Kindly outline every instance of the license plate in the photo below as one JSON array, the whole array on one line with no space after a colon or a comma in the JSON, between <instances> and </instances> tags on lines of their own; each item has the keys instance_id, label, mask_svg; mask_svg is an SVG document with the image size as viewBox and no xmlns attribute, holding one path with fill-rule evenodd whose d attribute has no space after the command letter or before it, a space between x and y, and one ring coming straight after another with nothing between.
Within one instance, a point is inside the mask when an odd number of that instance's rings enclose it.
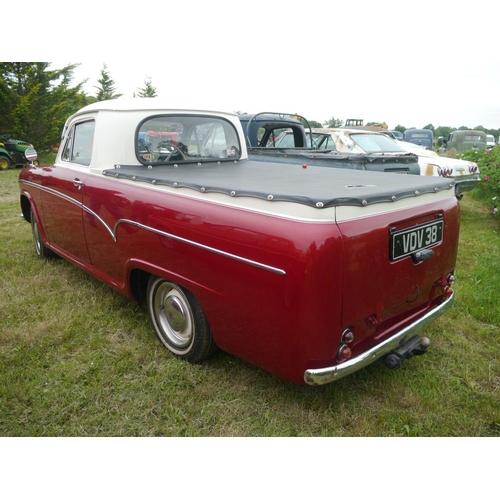
<instances>
[{"instance_id":1,"label":"license plate","mask_svg":"<svg viewBox=\"0 0 500 500\"><path fill-rule=\"evenodd\" d=\"M412 254L420 250L436 245L442 241L443 231L443 220L439 220L428 223L421 224L402 230L392 232L390 244L390 256L391 260L396 260Z\"/></svg>"}]
</instances>

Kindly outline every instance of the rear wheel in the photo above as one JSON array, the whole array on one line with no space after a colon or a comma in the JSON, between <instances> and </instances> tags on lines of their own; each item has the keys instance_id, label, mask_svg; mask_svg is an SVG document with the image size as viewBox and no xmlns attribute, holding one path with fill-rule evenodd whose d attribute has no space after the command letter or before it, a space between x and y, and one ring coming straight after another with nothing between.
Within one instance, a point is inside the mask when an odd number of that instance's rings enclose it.
<instances>
[{"instance_id":1,"label":"rear wheel","mask_svg":"<svg viewBox=\"0 0 500 500\"><path fill-rule=\"evenodd\" d=\"M9 158L5 156L1 155L3 156L0 156L0 170L6 170L10 168L11 164L11 162Z\"/></svg>"},{"instance_id":2,"label":"rear wheel","mask_svg":"<svg viewBox=\"0 0 500 500\"><path fill-rule=\"evenodd\" d=\"M39 229L39 227L34 214L33 209L31 209L31 214L30 214L33 239L36 253L38 257L46 259L55 257L55 253L44 245Z\"/></svg>"},{"instance_id":3,"label":"rear wheel","mask_svg":"<svg viewBox=\"0 0 500 500\"><path fill-rule=\"evenodd\" d=\"M191 292L167 280L152 275L149 280L147 298L149 314L157 336L164 346L179 358L194 363L199 363L211 356L217 349L206 317L198 301Z\"/></svg>"}]
</instances>

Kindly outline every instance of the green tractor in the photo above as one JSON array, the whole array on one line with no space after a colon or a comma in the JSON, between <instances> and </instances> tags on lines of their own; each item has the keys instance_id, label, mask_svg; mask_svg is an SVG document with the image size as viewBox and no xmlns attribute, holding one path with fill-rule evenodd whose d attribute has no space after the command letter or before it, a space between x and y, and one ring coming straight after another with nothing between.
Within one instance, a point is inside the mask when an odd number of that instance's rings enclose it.
<instances>
[{"instance_id":1,"label":"green tractor","mask_svg":"<svg viewBox=\"0 0 500 500\"><path fill-rule=\"evenodd\" d=\"M31 163L26 156L31 156L32 150L34 151L33 145L27 142L19 140L11 139L9 135L3 134L5 135L0 135L0 170L6 170L10 168L23 167ZM37 165L39 161L35 160L35 165ZM30 150L28 155L26 154L27 150Z\"/></svg>"}]
</instances>

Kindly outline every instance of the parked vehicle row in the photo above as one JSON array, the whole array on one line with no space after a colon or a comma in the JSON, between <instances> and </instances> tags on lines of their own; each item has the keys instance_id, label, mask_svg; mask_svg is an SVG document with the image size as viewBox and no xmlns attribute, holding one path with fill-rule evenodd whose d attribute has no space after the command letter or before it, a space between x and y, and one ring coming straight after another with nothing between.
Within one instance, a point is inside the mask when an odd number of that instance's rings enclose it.
<instances>
[{"instance_id":1,"label":"parked vehicle row","mask_svg":"<svg viewBox=\"0 0 500 500\"><path fill-rule=\"evenodd\" d=\"M404 153L398 152L380 155L376 152L340 152L328 147L328 141L320 147L315 133L311 133L310 127L306 130L297 116L293 117L285 114L269 113L259 113L255 115L239 115L246 138L249 158L254 161L271 162L340 168L376 171L390 173L420 174L417 155L413 153Z\"/></svg>"},{"instance_id":2,"label":"parked vehicle row","mask_svg":"<svg viewBox=\"0 0 500 500\"><path fill-rule=\"evenodd\" d=\"M441 156L425 145L432 144L432 137L420 130L406 136L414 142L395 140L385 133L373 131L366 128L308 128L303 126L301 122L285 114L260 113L255 115L244 115L240 117L244 125L250 157L257 160L267 161L271 156L276 160L291 162L294 157L296 162L306 161L310 164L343 168L361 168L389 172L389 171L427 176L441 177L453 180L455 184L457 197L461 198L464 193L474 188L480 181L479 166L474 162ZM370 155L361 167L339 155L339 153L353 155ZM428 143L418 144L424 135L426 135ZM253 128L247 127L246 123L253 123Z\"/></svg>"},{"instance_id":3,"label":"parked vehicle row","mask_svg":"<svg viewBox=\"0 0 500 500\"><path fill-rule=\"evenodd\" d=\"M397 152L412 153L418 156L420 175L448 178L455 181L457 197L462 197L464 193L471 190L480 182L479 169L478 165L474 162L441 156L432 150L410 142L392 140L383 134L374 132L344 129L313 129L312 133L319 147L324 145L331 146L337 151L356 152L367 152L387 155Z\"/></svg>"}]
</instances>

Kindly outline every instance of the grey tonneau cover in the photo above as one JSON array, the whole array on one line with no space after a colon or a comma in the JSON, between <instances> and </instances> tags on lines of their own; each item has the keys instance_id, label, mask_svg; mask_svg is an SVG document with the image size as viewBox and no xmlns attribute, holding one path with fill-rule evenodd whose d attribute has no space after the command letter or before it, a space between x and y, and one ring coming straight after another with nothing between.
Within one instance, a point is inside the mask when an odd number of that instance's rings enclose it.
<instances>
[{"instance_id":1,"label":"grey tonneau cover","mask_svg":"<svg viewBox=\"0 0 500 500\"><path fill-rule=\"evenodd\" d=\"M252 197L268 200L272 202L281 201L304 204L318 208L337 206L364 206L376 203L391 202L401 199L454 188L454 182L444 178L344 169L297 165L244 160L236 162L227 161L195 164L187 163L149 167L141 165L130 166L116 165L111 169L103 171L104 175L178 188L188 188L204 193L221 193L235 197Z\"/></svg>"}]
</instances>

